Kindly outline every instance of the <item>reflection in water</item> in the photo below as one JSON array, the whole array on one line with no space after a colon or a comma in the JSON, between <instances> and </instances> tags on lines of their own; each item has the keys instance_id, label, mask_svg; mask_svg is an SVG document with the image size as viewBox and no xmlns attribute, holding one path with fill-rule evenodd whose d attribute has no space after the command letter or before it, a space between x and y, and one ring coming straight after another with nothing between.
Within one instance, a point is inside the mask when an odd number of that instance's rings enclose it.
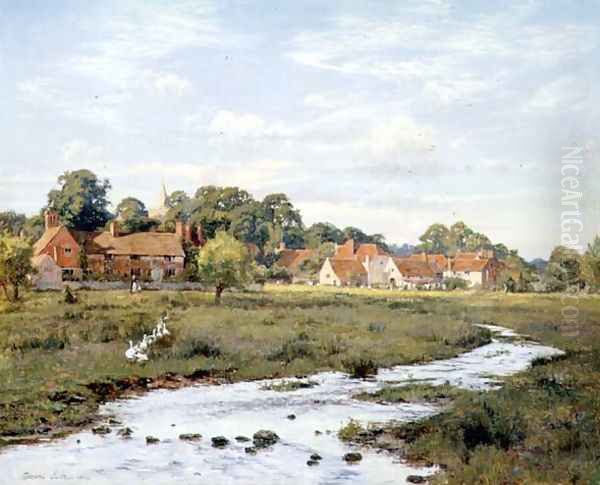
<instances>
[{"instance_id":1,"label":"reflection in water","mask_svg":"<svg viewBox=\"0 0 600 485\"><path fill-rule=\"evenodd\" d=\"M131 440L116 436L116 427L109 435L97 436L86 430L62 440L37 445L13 447L0 453L0 483L55 484L136 484L205 483L225 485L232 484L380 484L403 483L409 474L430 474L432 470L411 468L384 452L361 450L365 459L358 464L348 465L341 458L350 448L337 439L336 432L350 417L361 421L414 420L436 413L439 408L428 404L411 404L383 405L352 400L351 395L363 391L374 391L387 383L400 384L423 380L435 384L449 383L460 387L485 389L494 384L493 377L508 375L523 370L536 357L552 355L560 351L529 342L517 343L496 341L456 358L419 365L400 366L381 371L375 380L352 380L340 373L328 372L312 376L311 380L320 383L316 387L287 392L266 391L261 389L269 381L247 382L218 386L203 385L171 391L156 391L139 398L118 401L103 406L102 413L113 414L134 432ZM251 437L259 429L274 430L282 440L271 448L252 455L243 451L248 444L233 439L240 435ZM224 435L232 442L224 449L212 449L210 437ZM201 433L204 437L198 442L185 442L178 439L180 433ZM309 467L306 463L312 453L319 453L323 458L318 466ZM153 435L162 440L156 445L146 445L145 435ZM286 419L289 414L295 414L296 420Z\"/></svg>"}]
</instances>

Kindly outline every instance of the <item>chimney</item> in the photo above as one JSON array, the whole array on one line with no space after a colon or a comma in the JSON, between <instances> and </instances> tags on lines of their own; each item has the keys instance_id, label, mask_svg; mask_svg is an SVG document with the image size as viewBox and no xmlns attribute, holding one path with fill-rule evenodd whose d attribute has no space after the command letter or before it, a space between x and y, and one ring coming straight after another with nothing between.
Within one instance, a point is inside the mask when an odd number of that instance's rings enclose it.
<instances>
[{"instance_id":1,"label":"chimney","mask_svg":"<svg viewBox=\"0 0 600 485\"><path fill-rule=\"evenodd\" d=\"M109 227L111 236L115 238L119 236L119 230L118 223L116 220L112 220L114 221L111 221Z\"/></svg>"},{"instance_id":2,"label":"chimney","mask_svg":"<svg viewBox=\"0 0 600 485\"><path fill-rule=\"evenodd\" d=\"M191 242L192 238L192 229L190 224L189 223L185 223L187 224L184 224L184 240L188 242Z\"/></svg>"},{"instance_id":3,"label":"chimney","mask_svg":"<svg viewBox=\"0 0 600 485\"><path fill-rule=\"evenodd\" d=\"M184 237L184 225L183 221L179 220L176 221L175 230L175 234L181 238L183 239Z\"/></svg>"},{"instance_id":4,"label":"chimney","mask_svg":"<svg viewBox=\"0 0 600 485\"><path fill-rule=\"evenodd\" d=\"M54 227L57 227L59 224L58 214L55 212L49 209L47 209L44 214L45 229L47 230Z\"/></svg>"},{"instance_id":5,"label":"chimney","mask_svg":"<svg viewBox=\"0 0 600 485\"><path fill-rule=\"evenodd\" d=\"M286 250L286 243L284 241L280 241L278 248L279 252Z\"/></svg>"},{"instance_id":6,"label":"chimney","mask_svg":"<svg viewBox=\"0 0 600 485\"><path fill-rule=\"evenodd\" d=\"M427 263L428 259L427 254L424 250L420 255L420 260L426 263Z\"/></svg>"}]
</instances>

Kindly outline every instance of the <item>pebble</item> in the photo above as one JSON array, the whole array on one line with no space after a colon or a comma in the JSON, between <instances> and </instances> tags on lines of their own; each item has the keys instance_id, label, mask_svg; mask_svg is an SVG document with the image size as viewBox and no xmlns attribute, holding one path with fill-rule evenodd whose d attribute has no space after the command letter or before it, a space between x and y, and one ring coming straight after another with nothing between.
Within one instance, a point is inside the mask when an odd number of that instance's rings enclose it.
<instances>
[{"instance_id":1,"label":"pebble","mask_svg":"<svg viewBox=\"0 0 600 485\"><path fill-rule=\"evenodd\" d=\"M222 448L226 447L229 443L229 440L223 436L217 436L211 438L212 444L213 447L218 448Z\"/></svg>"},{"instance_id":2,"label":"pebble","mask_svg":"<svg viewBox=\"0 0 600 485\"><path fill-rule=\"evenodd\" d=\"M161 441L157 438L153 436L146 436L146 443L147 445L152 444L156 444L160 442Z\"/></svg>"},{"instance_id":3,"label":"pebble","mask_svg":"<svg viewBox=\"0 0 600 485\"><path fill-rule=\"evenodd\" d=\"M357 452L350 452L345 454L343 458L346 462L351 463L356 463L362 460L362 454Z\"/></svg>"}]
</instances>

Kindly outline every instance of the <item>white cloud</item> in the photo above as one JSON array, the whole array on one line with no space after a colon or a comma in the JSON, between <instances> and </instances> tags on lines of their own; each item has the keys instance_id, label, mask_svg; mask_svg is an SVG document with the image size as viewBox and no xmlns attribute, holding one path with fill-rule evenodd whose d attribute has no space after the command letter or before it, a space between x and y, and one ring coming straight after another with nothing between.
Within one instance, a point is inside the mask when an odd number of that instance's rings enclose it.
<instances>
[{"instance_id":1,"label":"white cloud","mask_svg":"<svg viewBox=\"0 0 600 485\"><path fill-rule=\"evenodd\" d=\"M525 111L546 111L555 113L558 110L574 110L583 109L590 90L586 88L586 81L573 76L564 76L560 78L543 85L536 90L525 106Z\"/></svg>"},{"instance_id":2,"label":"white cloud","mask_svg":"<svg viewBox=\"0 0 600 485\"><path fill-rule=\"evenodd\" d=\"M291 131L282 123L273 123L265 121L262 117L249 113L237 113L225 110L220 110L215 115L208 125L207 130L210 135L232 139L239 138L281 137L291 135Z\"/></svg>"},{"instance_id":3,"label":"white cloud","mask_svg":"<svg viewBox=\"0 0 600 485\"><path fill-rule=\"evenodd\" d=\"M433 142L433 129L428 126L421 126L409 117L400 115L378 124L370 130L367 136L357 142L358 147L366 150L376 157L382 157L391 158L402 155L407 152L421 152L430 150L434 147Z\"/></svg>"},{"instance_id":4,"label":"white cloud","mask_svg":"<svg viewBox=\"0 0 600 485\"><path fill-rule=\"evenodd\" d=\"M180 76L174 73L168 72L155 72L151 70L146 70L143 76L147 79L148 83L152 90L161 95L167 96L172 95L179 97L183 96L191 92L192 88L192 84L189 79Z\"/></svg>"}]
</instances>

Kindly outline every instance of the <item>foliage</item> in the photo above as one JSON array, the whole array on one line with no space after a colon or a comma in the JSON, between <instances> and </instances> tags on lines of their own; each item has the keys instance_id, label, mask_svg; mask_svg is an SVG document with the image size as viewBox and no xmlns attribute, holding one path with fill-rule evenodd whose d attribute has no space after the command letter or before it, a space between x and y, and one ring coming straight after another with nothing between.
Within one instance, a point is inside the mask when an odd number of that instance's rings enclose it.
<instances>
[{"instance_id":1,"label":"foliage","mask_svg":"<svg viewBox=\"0 0 600 485\"><path fill-rule=\"evenodd\" d=\"M215 303L220 303L221 294L226 289L233 287L241 287L252 281L253 261L245 246L227 233L223 232L218 232L215 237L204 246L197 257L197 263L200 280L206 284L215 287Z\"/></svg>"},{"instance_id":2,"label":"foliage","mask_svg":"<svg viewBox=\"0 0 600 485\"><path fill-rule=\"evenodd\" d=\"M564 291L568 289L578 289L582 287L581 272L581 257L576 250L561 246L557 246L552 252L544 274L544 282L547 290L553 292L560 291Z\"/></svg>"},{"instance_id":3,"label":"foliage","mask_svg":"<svg viewBox=\"0 0 600 485\"><path fill-rule=\"evenodd\" d=\"M109 202L106 195L111 186L107 179L101 180L92 171L82 169L71 172L66 172L57 179L61 188L50 191L48 195L48 207L58 212L61 221L70 228L92 231L105 225L111 216L108 210Z\"/></svg>"},{"instance_id":4,"label":"foliage","mask_svg":"<svg viewBox=\"0 0 600 485\"><path fill-rule=\"evenodd\" d=\"M33 271L31 264L31 260L33 253L33 249L30 243L25 239L11 235L7 233L0 233L0 286L2 287L6 297L9 300L15 301L19 299L19 288L27 282L27 278ZM12 295L9 295L8 287L12 287Z\"/></svg>"},{"instance_id":5,"label":"foliage","mask_svg":"<svg viewBox=\"0 0 600 485\"><path fill-rule=\"evenodd\" d=\"M378 365L370 358L363 355L356 355L348 358L343 361L342 364L346 372L353 378L366 378L378 374Z\"/></svg>"},{"instance_id":6,"label":"foliage","mask_svg":"<svg viewBox=\"0 0 600 485\"><path fill-rule=\"evenodd\" d=\"M452 277L448 278L446 278L443 280L447 290L451 290L450 291L459 289L463 290L468 288L468 283L465 279L456 277Z\"/></svg>"},{"instance_id":7,"label":"foliage","mask_svg":"<svg viewBox=\"0 0 600 485\"><path fill-rule=\"evenodd\" d=\"M148 217L148 212L143 202L133 197L127 197L120 202L116 208L116 215L124 232L131 233L145 231L147 231L158 223Z\"/></svg>"},{"instance_id":8,"label":"foliage","mask_svg":"<svg viewBox=\"0 0 600 485\"><path fill-rule=\"evenodd\" d=\"M587 287L594 291L600 290L600 237L596 236L592 242L588 244L587 250L585 252L581 261L581 277Z\"/></svg>"},{"instance_id":9,"label":"foliage","mask_svg":"<svg viewBox=\"0 0 600 485\"><path fill-rule=\"evenodd\" d=\"M16 236L20 235L24 228L27 219L24 214L18 214L13 211L5 211L0 213L0 233L8 233Z\"/></svg>"}]
</instances>

